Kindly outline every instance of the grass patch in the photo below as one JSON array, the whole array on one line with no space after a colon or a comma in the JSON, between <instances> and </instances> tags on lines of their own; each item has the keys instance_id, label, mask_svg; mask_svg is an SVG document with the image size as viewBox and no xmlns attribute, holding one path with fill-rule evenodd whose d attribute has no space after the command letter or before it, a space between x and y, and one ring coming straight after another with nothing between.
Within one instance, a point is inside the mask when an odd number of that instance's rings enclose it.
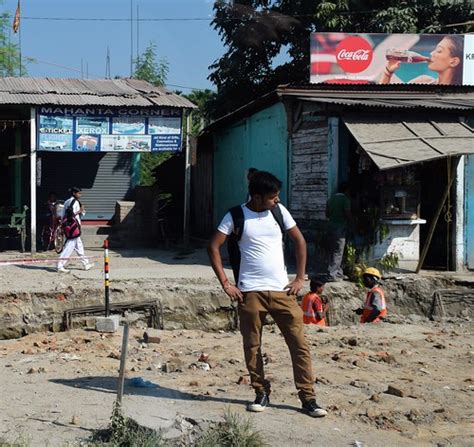
<instances>
[{"instance_id":1,"label":"grass patch","mask_svg":"<svg viewBox=\"0 0 474 447\"><path fill-rule=\"evenodd\" d=\"M224 421L215 424L208 429L199 439L196 444L197 447L264 447L268 445L264 442L263 435L255 429L254 425L250 419L231 412L229 409L224 414Z\"/></svg>"},{"instance_id":2,"label":"grass patch","mask_svg":"<svg viewBox=\"0 0 474 447\"><path fill-rule=\"evenodd\" d=\"M87 441L86 445L91 446L128 447L161 447L165 445L161 432L142 426L132 419L124 417L119 403L115 402L108 428L96 430Z\"/></svg>"}]
</instances>

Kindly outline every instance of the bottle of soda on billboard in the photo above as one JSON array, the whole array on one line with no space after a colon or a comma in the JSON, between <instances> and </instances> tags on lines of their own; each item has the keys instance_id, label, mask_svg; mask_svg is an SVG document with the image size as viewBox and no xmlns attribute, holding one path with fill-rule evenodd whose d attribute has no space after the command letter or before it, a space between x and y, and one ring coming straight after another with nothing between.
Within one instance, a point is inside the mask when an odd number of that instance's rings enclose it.
<instances>
[{"instance_id":1,"label":"bottle of soda on billboard","mask_svg":"<svg viewBox=\"0 0 474 447\"><path fill-rule=\"evenodd\" d=\"M386 59L390 61L399 61L403 63L415 63L430 62L431 60L430 58L422 55L413 51L396 49L393 48L386 51Z\"/></svg>"}]
</instances>

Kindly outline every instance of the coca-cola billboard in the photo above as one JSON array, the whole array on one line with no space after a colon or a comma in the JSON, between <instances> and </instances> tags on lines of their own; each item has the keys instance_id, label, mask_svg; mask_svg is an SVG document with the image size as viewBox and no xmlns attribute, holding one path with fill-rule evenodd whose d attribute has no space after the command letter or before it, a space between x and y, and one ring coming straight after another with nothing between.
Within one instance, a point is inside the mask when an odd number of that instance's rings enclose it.
<instances>
[{"instance_id":1,"label":"coca-cola billboard","mask_svg":"<svg viewBox=\"0 0 474 447\"><path fill-rule=\"evenodd\" d=\"M339 33L312 33L311 38L311 62L310 83L355 83L392 84L408 83L458 85L474 85L474 35L395 34L361 34Z\"/></svg>"}]
</instances>

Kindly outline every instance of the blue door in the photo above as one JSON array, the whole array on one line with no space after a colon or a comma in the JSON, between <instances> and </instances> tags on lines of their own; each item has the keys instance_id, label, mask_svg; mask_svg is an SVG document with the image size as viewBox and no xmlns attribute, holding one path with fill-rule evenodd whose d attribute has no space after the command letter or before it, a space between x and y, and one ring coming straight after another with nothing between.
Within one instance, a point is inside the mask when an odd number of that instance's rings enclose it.
<instances>
[{"instance_id":1,"label":"blue door","mask_svg":"<svg viewBox=\"0 0 474 447\"><path fill-rule=\"evenodd\" d=\"M470 269L474 269L474 155L469 156L465 156L465 225L466 245L467 267Z\"/></svg>"}]
</instances>

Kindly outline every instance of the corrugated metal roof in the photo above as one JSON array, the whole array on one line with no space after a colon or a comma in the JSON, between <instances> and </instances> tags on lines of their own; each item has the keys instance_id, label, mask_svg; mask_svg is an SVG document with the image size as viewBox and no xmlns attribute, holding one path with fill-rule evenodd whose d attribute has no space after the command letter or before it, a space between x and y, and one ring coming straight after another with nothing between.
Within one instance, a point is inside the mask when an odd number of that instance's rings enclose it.
<instances>
[{"instance_id":1,"label":"corrugated metal roof","mask_svg":"<svg viewBox=\"0 0 474 447\"><path fill-rule=\"evenodd\" d=\"M24 78L6 77L0 79L0 104L49 105L76 106L85 106L89 105L113 107L152 107L161 106L185 108L197 108L192 102L181 96L169 91L162 87L157 87L147 82L134 79L111 79L93 80L54 78Z\"/></svg>"},{"instance_id":2,"label":"corrugated metal roof","mask_svg":"<svg viewBox=\"0 0 474 447\"><path fill-rule=\"evenodd\" d=\"M224 116L217 119L204 129L202 133L207 133L223 127L252 114L284 98L318 102L324 105L345 106L349 109L356 107L362 110L381 109L404 110L408 109L418 112L428 109L457 112L474 112L474 86L421 85L417 84L378 85L372 84L363 85L335 84L305 84L303 85L281 85L274 91L266 94Z\"/></svg>"},{"instance_id":3,"label":"corrugated metal roof","mask_svg":"<svg viewBox=\"0 0 474 447\"><path fill-rule=\"evenodd\" d=\"M380 169L389 169L406 165L450 156L474 153L474 129L459 120L453 119L434 120L426 119L392 119L385 117L373 117L347 116L343 118L347 127L360 145Z\"/></svg>"},{"instance_id":4,"label":"corrugated metal roof","mask_svg":"<svg viewBox=\"0 0 474 447\"><path fill-rule=\"evenodd\" d=\"M408 84L394 86L378 85L333 85L317 84L314 85L280 86L277 90L278 95L284 97L296 97L301 100L346 106L365 107L413 109L431 108L457 111L466 110L474 110L474 87L469 87L416 85Z\"/></svg>"},{"instance_id":5,"label":"corrugated metal roof","mask_svg":"<svg viewBox=\"0 0 474 447\"><path fill-rule=\"evenodd\" d=\"M381 99L377 98L369 99L334 98L320 97L312 97L298 96L297 98L301 100L322 103L358 107L380 108L403 109L430 108L458 111L463 110L474 110L474 98L470 99L452 98L424 99L409 99L405 100L401 99Z\"/></svg>"}]
</instances>

